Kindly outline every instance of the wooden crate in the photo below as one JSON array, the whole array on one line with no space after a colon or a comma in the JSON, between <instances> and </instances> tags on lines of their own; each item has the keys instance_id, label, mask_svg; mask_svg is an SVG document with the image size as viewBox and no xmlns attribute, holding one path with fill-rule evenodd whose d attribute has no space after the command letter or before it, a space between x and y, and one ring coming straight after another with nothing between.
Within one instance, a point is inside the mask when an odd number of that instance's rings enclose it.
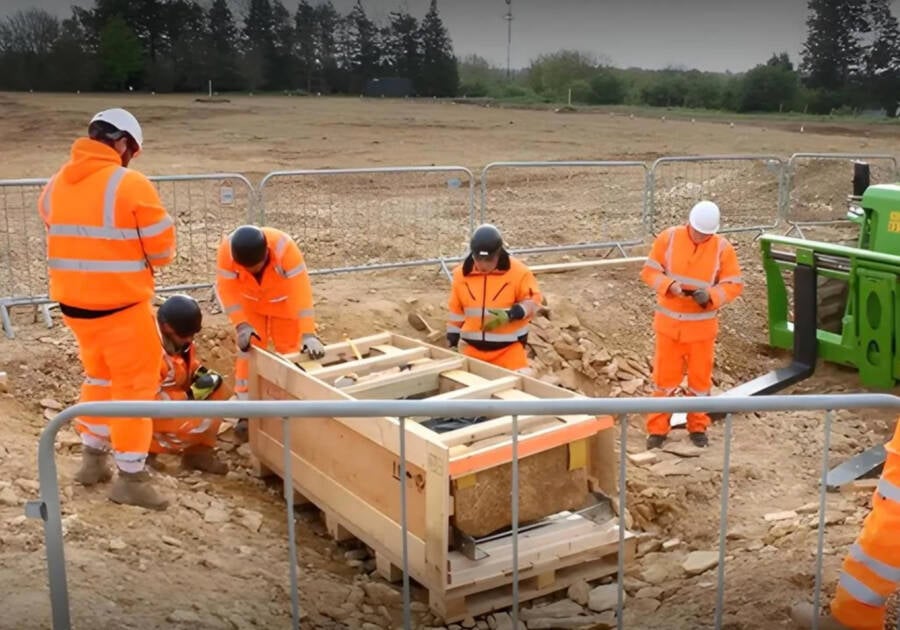
<instances>
[{"instance_id":1,"label":"wooden crate","mask_svg":"<svg viewBox=\"0 0 900 630\"><path fill-rule=\"evenodd\" d=\"M429 418L408 418L405 424L408 545L410 577L428 589L430 608L448 623L511 605L511 416L489 418L462 428L440 433L420 424ZM618 521L610 516L589 518L580 510L617 494L615 443L611 416L519 416L520 526L524 529L519 538L520 602L565 588L579 579L591 579L613 574L617 569ZM326 357L314 363L302 355L278 355L254 348L251 359L250 398L276 400L426 399L430 400L572 398L576 393L408 337L386 332L326 346ZM401 555L399 448L399 420L395 417L354 418L322 417L292 421L290 443L294 491L322 510L329 530L336 538L356 537L375 550L377 571L392 582L398 578ZM262 473L284 474L282 419L264 418L250 421L250 445ZM626 531L626 562L634 556L635 538Z\"/></svg>"}]
</instances>

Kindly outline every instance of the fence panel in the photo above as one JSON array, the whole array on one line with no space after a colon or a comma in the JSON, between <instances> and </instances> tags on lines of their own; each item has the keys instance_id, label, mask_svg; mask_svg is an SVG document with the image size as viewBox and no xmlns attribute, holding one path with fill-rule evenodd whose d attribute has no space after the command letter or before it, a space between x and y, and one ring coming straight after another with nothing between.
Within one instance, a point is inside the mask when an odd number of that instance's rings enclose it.
<instances>
[{"instance_id":1,"label":"fence panel","mask_svg":"<svg viewBox=\"0 0 900 630\"><path fill-rule=\"evenodd\" d=\"M270 172L259 184L260 223L288 231L298 242L313 273L329 273L371 269L383 269L433 264L464 254L474 221L474 176L468 168L457 166L412 166L344 169L314 169Z\"/></svg>"},{"instance_id":2,"label":"fence panel","mask_svg":"<svg viewBox=\"0 0 900 630\"><path fill-rule=\"evenodd\" d=\"M641 243L645 234L644 224L647 166L641 161L539 161L535 162L494 162L486 165L481 172L481 220L497 224L513 251L520 253L555 252L625 247Z\"/></svg>"},{"instance_id":3,"label":"fence panel","mask_svg":"<svg viewBox=\"0 0 900 630\"><path fill-rule=\"evenodd\" d=\"M605 399L579 398L519 401L471 400L221 401L106 402L77 404L60 412L43 428L38 445L40 499L25 504L26 515L43 521L53 630L67 630L71 624L55 443L59 430L76 416L173 418L189 416L212 417L282 418L284 435L288 436L291 422L310 417L370 418L387 416L396 418L399 435L399 479L406 479L406 419L449 415L453 417L510 416L512 421L511 482L511 533L513 544L509 572L513 576L511 617L514 628L520 615L518 537L519 469L519 417L585 414L617 416L620 432L617 510L618 516L618 560L616 622L619 629L626 627L625 616L631 616L625 603L624 547L627 509L626 454L628 450L628 418L630 414L703 412L725 414L725 434L719 518L716 588L714 603L708 592L695 592L695 600L711 606L715 629L725 626L725 601L726 553L733 425L733 413L812 410L825 412L822 470L819 485L815 565L814 607L819 608L821 597L826 515L826 481L833 414L834 410L900 409L900 397L884 394L843 394L839 395L784 395L760 396ZM294 628L300 628L300 615L292 474L288 437L283 440L290 590ZM411 630L409 553L405 544L402 551L404 629ZM401 535L406 543L408 536L406 484L400 484ZM783 578L788 581L796 578L796 567L792 567ZM732 572L732 580L745 581L739 572ZM672 615L672 610L660 609L662 615ZM660 620L650 627L662 627ZM650 615L642 614L645 624Z\"/></svg>"},{"instance_id":4,"label":"fence panel","mask_svg":"<svg viewBox=\"0 0 900 630\"><path fill-rule=\"evenodd\" d=\"M649 223L652 234L656 234L671 225L684 223L692 206L703 198L719 204L722 215L722 233L761 231L777 227L782 203L784 179L784 161L777 156L761 155L710 155L706 156L681 156L660 158L652 164L649 179Z\"/></svg>"},{"instance_id":5,"label":"fence panel","mask_svg":"<svg viewBox=\"0 0 900 630\"><path fill-rule=\"evenodd\" d=\"M177 235L176 259L172 264L158 271L156 281L159 292L211 286L214 280L216 247L226 232L254 218L254 193L252 185L243 175L232 173L203 174L148 177L157 189L163 205L175 220ZM37 210L37 200L48 179L23 179L19 180L0 180L0 208L4 233L0 240L0 314L7 337L14 337L9 309L20 305L40 305L44 307L46 324L50 326L51 320L45 306L51 303L48 297L46 257L46 232Z\"/></svg>"},{"instance_id":6,"label":"fence panel","mask_svg":"<svg viewBox=\"0 0 900 630\"><path fill-rule=\"evenodd\" d=\"M871 184L896 182L898 174L897 158L889 154L815 153L795 153L788 159L786 171L786 190L784 216L786 221L791 227L789 233L796 232L803 236L814 228L830 240L836 237L855 243L858 230L848 217L848 197L853 191L853 162L862 160L870 164Z\"/></svg>"}]
</instances>

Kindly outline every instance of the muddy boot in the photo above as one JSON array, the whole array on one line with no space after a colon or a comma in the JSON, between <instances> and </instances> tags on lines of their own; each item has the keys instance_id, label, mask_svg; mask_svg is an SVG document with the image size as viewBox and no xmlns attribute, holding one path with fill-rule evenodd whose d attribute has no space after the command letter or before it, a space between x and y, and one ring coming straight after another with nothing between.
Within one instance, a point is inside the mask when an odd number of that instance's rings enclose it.
<instances>
[{"instance_id":1,"label":"muddy boot","mask_svg":"<svg viewBox=\"0 0 900 630\"><path fill-rule=\"evenodd\" d=\"M135 473L129 473L119 470L117 477L111 489L109 499L115 503L131 505L153 510L165 510L169 503L168 499L159 494L151 482L149 474L146 470Z\"/></svg>"},{"instance_id":2,"label":"muddy boot","mask_svg":"<svg viewBox=\"0 0 900 630\"><path fill-rule=\"evenodd\" d=\"M112 471L108 465L108 460L109 454L105 451L87 446L83 446L82 455L82 463L81 468L75 473L75 480L85 486L91 486L99 483L106 482L112 479Z\"/></svg>"},{"instance_id":3,"label":"muddy boot","mask_svg":"<svg viewBox=\"0 0 900 630\"><path fill-rule=\"evenodd\" d=\"M237 440L241 443L246 443L249 438L248 418L240 418L233 428L233 432Z\"/></svg>"},{"instance_id":4,"label":"muddy boot","mask_svg":"<svg viewBox=\"0 0 900 630\"><path fill-rule=\"evenodd\" d=\"M226 474L229 470L228 465L217 458L214 451L211 447L203 447L189 450L182 455L182 467L186 470L197 470L213 474L222 475Z\"/></svg>"},{"instance_id":5,"label":"muddy boot","mask_svg":"<svg viewBox=\"0 0 900 630\"><path fill-rule=\"evenodd\" d=\"M166 472L168 467L165 463L158 459L157 454L153 453L148 455L146 462L147 466L158 472Z\"/></svg>"},{"instance_id":6,"label":"muddy boot","mask_svg":"<svg viewBox=\"0 0 900 630\"><path fill-rule=\"evenodd\" d=\"M666 440L667 436L663 435L656 434L648 435L646 443L646 449L649 450L658 449L662 447Z\"/></svg>"},{"instance_id":7,"label":"muddy boot","mask_svg":"<svg viewBox=\"0 0 900 630\"><path fill-rule=\"evenodd\" d=\"M801 603L793 606L791 610L791 618L797 628L804 630L811 630L813 627L813 604ZM819 630L850 630L848 628L836 620L830 615L823 615L820 613L818 620L818 626Z\"/></svg>"},{"instance_id":8,"label":"muddy boot","mask_svg":"<svg viewBox=\"0 0 900 630\"><path fill-rule=\"evenodd\" d=\"M693 432L689 434L690 439L694 446L704 448L708 446L708 435L704 432Z\"/></svg>"}]
</instances>

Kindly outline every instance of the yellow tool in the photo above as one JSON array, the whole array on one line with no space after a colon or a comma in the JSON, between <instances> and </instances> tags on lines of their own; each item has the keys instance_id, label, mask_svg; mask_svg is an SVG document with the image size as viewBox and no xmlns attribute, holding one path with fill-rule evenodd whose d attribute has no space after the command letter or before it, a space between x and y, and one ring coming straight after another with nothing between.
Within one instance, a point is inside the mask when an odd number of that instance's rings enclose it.
<instances>
[{"instance_id":1,"label":"yellow tool","mask_svg":"<svg viewBox=\"0 0 900 630\"><path fill-rule=\"evenodd\" d=\"M346 333L343 336L345 342L347 342L354 354L357 360L362 360L362 356L355 344L349 337Z\"/></svg>"}]
</instances>

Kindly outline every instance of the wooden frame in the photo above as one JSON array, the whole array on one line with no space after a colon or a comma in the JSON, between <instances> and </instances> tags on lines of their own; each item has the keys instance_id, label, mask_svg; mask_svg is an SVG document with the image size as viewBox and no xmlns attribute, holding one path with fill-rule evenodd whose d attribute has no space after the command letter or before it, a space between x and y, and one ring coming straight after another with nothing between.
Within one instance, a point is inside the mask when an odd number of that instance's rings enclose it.
<instances>
[{"instance_id":1,"label":"wooden frame","mask_svg":"<svg viewBox=\"0 0 900 630\"><path fill-rule=\"evenodd\" d=\"M511 417L493 418L441 433L420 424L421 418L408 418L405 427L409 576L428 589L430 608L448 623L510 605L512 563L510 521ZM523 416L519 418L520 521L519 556L521 602L566 587L577 580L614 574L617 568L618 520L612 518L596 522L577 512L597 500L597 493L609 497L617 495L615 442L612 417L574 416ZM326 346L326 356L315 362L299 354L279 355L255 348L251 353L250 399L325 400L424 398L431 400L569 398L579 394L406 336L385 332ZM293 490L322 510L329 532L338 539L355 536L375 551L377 572L390 581L398 579L401 554L398 417L348 418L324 417L299 420L291 424L291 441ZM250 420L250 446L261 473L285 474L281 417ZM460 551L462 539L476 543L483 560ZM626 531L626 562L634 556L635 538Z\"/></svg>"}]
</instances>

